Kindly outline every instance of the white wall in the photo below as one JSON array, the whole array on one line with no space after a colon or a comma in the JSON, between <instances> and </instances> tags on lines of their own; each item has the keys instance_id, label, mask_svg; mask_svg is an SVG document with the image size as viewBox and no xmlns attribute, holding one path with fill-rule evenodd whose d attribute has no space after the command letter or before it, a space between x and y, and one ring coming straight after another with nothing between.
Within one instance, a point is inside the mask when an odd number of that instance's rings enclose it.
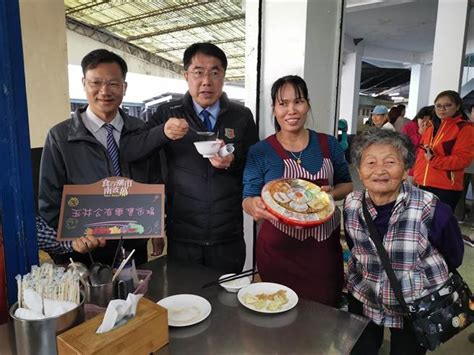
<instances>
[{"instance_id":1,"label":"white wall","mask_svg":"<svg viewBox=\"0 0 474 355\"><path fill-rule=\"evenodd\" d=\"M65 29L64 2L55 0L20 0L20 12L27 98L30 138L30 143L32 148L43 146L47 132L51 126L67 117L69 113L69 106L67 66L67 53Z\"/></svg>"},{"instance_id":2,"label":"white wall","mask_svg":"<svg viewBox=\"0 0 474 355\"><path fill-rule=\"evenodd\" d=\"M182 78L182 74L178 74L142 60L132 55L115 48L111 47L70 30L67 30L67 47L68 63L74 65L79 65L84 56L91 51L100 48L104 48L116 53L123 57L127 64L129 71L130 72L148 75L171 78Z\"/></svg>"}]
</instances>

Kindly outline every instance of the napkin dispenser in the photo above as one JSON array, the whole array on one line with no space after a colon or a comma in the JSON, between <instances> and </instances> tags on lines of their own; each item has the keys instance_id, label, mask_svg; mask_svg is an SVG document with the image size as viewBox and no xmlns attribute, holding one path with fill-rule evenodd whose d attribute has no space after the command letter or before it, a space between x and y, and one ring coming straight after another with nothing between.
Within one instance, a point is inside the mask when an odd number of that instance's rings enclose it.
<instances>
[{"instance_id":1,"label":"napkin dispenser","mask_svg":"<svg viewBox=\"0 0 474 355\"><path fill-rule=\"evenodd\" d=\"M100 314L93 318L57 336L58 354L76 355L81 354L144 354L156 351L167 344L169 340L167 310L148 299L142 298L138 304L136 316L123 325L101 334L96 334L96 330L102 322L104 314Z\"/></svg>"}]
</instances>

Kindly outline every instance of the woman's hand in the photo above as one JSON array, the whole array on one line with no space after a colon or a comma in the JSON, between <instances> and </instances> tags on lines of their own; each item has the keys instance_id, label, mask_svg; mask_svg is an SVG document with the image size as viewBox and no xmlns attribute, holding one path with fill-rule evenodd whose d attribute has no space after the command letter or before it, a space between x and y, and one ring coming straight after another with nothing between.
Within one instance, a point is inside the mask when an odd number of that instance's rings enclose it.
<instances>
[{"instance_id":1,"label":"woman's hand","mask_svg":"<svg viewBox=\"0 0 474 355\"><path fill-rule=\"evenodd\" d=\"M341 183L337 184L333 187L328 185L324 186L321 186L321 190L331 195L335 201L341 200L345 198L349 193L353 191L353 185L350 181L349 183Z\"/></svg>"},{"instance_id":2,"label":"woman's hand","mask_svg":"<svg viewBox=\"0 0 474 355\"><path fill-rule=\"evenodd\" d=\"M333 190L334 190L332 186L328 185L325 185L320 187L322 191L323 191L329 194L334 197L333 194Z\"/></svg>"},{"instance_id":3,"label":"woman's hand","mask_svg":"<svg viewBox=\"0 0 474 355\"><path fill-rule=\"evenodd\" d=\"M421 135L423 135L427 128L433 125L429 119L427 120L419 120L418 123L418 133Z\"/></svg>"},{"instance_id":4,"label":"woman's hand","mask_svg":"<svg viewBox=\"0 0 474 355\"><path fill-rule=\"evenodd\" d=\"M72 246L73 250L79 253L84 254L97 248L98 247L103 247L107 244L105 238L97 238L93 236L86 236L75 240L72 242Z\"/></svg>"},{"instance_id":5,"label":"woman's hand","mask_svg":"<svg viewBox=\"0 0 474 355\"><path fill-rule=\"evenodd\" d=\"M244 211L248 214L253 217L255 221L266 220L271 220L275 221L279 220L276 217L266 210L266 206L264 204L260 196L256 196L254 197L249 197L245 198L242 204Z\"/></svg>"},{"instance_id":6,"label":"woman's hand","mask_svg":"<svg viewBox=\"0 0 474 355\"><path fill-rule=\"evenodd\" d=\"M426 160L429 161L433 159L434 155L434 154L430 148L428 147L426 147L425 151L425 155L424 155Z\"/></svg>"}]
</instances>

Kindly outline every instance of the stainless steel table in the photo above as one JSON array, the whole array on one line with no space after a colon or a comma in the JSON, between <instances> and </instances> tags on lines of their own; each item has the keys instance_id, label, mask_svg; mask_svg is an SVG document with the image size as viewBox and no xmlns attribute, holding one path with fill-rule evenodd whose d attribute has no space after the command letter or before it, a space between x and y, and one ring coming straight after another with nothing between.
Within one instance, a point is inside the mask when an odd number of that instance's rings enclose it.
<instances>
[{"instance_id":1,"label":"stainless steel table","mask_svg":"<svg viewBox=\"0 0 474 355\"><path fill-rule=\"evenodd\" d=\"M280 314L263 314L252 311L239 304L236 294L227 292L219 286L201 289L205 283L216 280L221 273L200 266L180 264L168 261L166 257L162 257L140 267L153 271L148 290L147 297L155 302L170 295L185 293L201 295L212 304L212 311L209 317L201 323L192 326L180 328L170 328L170 343L157 353L161 355L176 354L323 354L348 354L367 323L364 318L313 302L300 299L298 305L291 310ZM8 324L0 327L0 355L13 353L14 345L12 326Z\"/></svg>"},{"instance_id":2,"label":"stainless steel table","mask_svg":"<svg viewBox=\"0 0 474 355\"><path fill-rule=\"evenodd\" d=\"M169 262L163 257L143 266L153 271L147 297L155 301L171 295L183 293L197 294L207 299L212 304L212 311L209 317L201 323L192 326L180 328L170 328L170 344L159 351L158 354L301 354L348 354L368 322L364 318L317 303L300 299L298 305L291 310L280 314L262 314L249 310L240 304L235 293L229 293L219 286L202 289L202 285L218 278L219 272L195 265L191 266Z\"/></svg>"}]
</instances>

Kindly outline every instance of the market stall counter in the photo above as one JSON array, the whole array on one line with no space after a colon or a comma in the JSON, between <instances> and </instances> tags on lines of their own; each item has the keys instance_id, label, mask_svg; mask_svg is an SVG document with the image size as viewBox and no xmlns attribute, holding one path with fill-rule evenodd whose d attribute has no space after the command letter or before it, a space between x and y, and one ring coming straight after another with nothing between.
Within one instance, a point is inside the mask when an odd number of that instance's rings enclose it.
<instances>
[{"instance_id":1,"label":"market stall counter","mask_svg":"<svg viewBox=\"0 0 474 355\"><path fill-rule=\"evenodd\" d=\"M200 322L189 326L169 327L169 344L156 353L159 354L226 354L267 354L309 353L318 354L348 354L367 324L367 319L314 302L305 300L300 298L295 307L285 312L275 314L263 313L246 308L238 300L237 293L229 293L218 285L202 288L205 284L217 280L222 273L200 266L172 262L165 257L161 257L141 266L142 269L153 270L146 297L156 302L173 295L182 294L200 296L209 302L211 307L209 316ZM11 322L0 327L0 354L16 353Z\"/></svg>"}]
</instances>

